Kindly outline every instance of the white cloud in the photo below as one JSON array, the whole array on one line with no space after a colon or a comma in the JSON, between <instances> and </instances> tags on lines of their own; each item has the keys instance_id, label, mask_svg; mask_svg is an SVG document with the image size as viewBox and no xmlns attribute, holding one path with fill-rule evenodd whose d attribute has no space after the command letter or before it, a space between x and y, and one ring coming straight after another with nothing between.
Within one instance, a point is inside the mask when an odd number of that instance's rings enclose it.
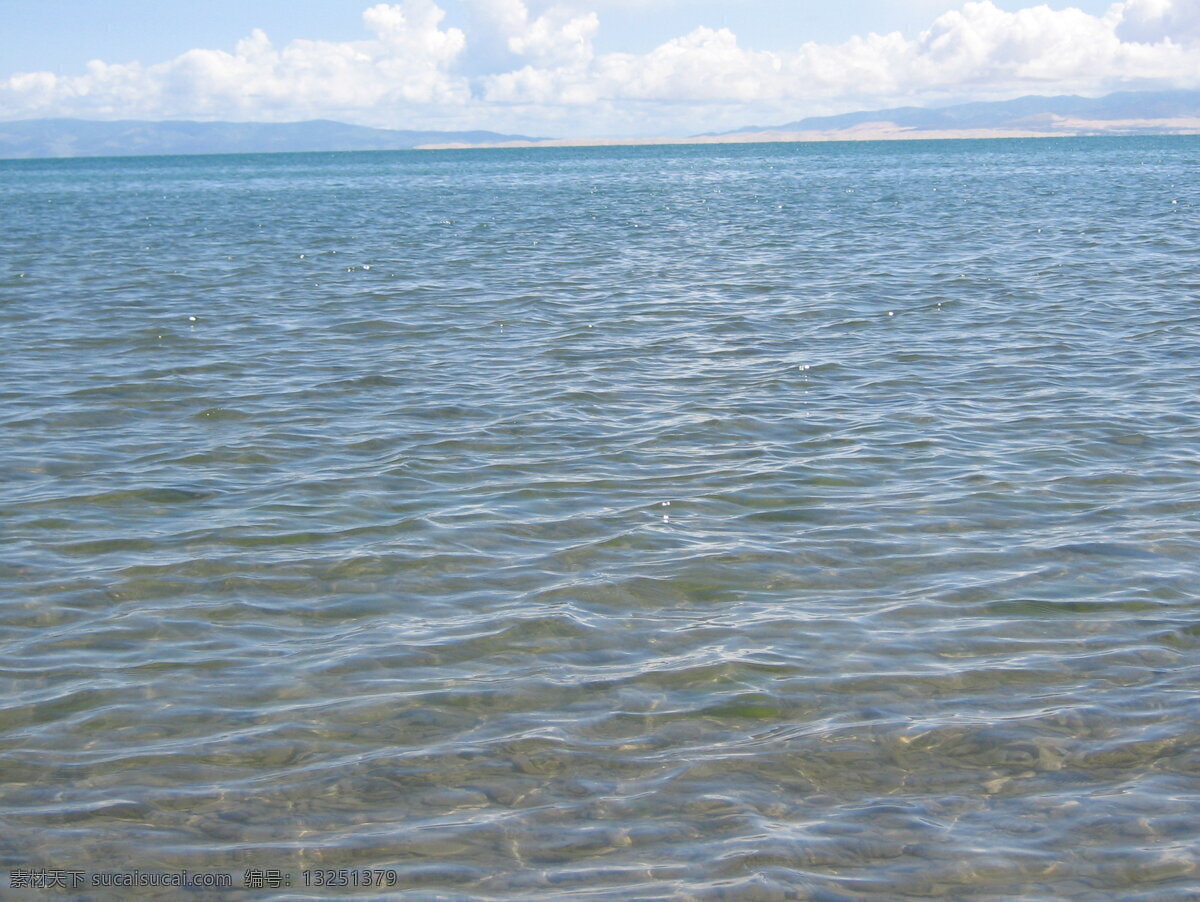
<instances>
[{"instance_id":1,"label":"white cloud","mask_svg":"<svg viewBox=\"0 0 1200 902\"><path fill-rule=\"evenodd\" d=\"M158 65L90 63L82 75L18 74L0 82L0 115L7 118L48 115L167 118L293 119L319 115L385 125L482 126L560 134L682 131L733 126L770 116L791 118L823 109L950 98L1011 96L1022 93L1101 92L1127 87L1200 85L1200 0L1123 0L1101 16L1040 5L1009 13L984 0L944 13L917 36L866 34L838 44L808 43L786 53L745 48L730 29L698 28L642 54L596 52L592 43L600 25L598 15L557 6L531 8L524 0L469 0L478 26L469 39L460 29L443 27L443 11L431 0L371 6L362 16L370 38L355 42L294 41L279 49L259 30L229 51L196 49ZM484 53L488 46L502 48L498 61L470 77L472 53Z\"/></svg>"},{"instance_id":2,"label":"white cloud","mask_svg":"<svg viewBox=\"0 0 1200 902\"><path fill-rule=\"evenodd\" d=\"M233 51L193 49L170 61L146 67L90 62L84 75L63 77L48 73L16 75L0 83L0 108L6 116L69 115L275 119L338 112L352 116L372 109L434 104L461 105L471 98L467 80L452 73L451 67L466 45L465 35L459 29L441 29L444 12L430 0L408 0L396 5L379 4L364 11L363 21L372 38L355 42L297 40L278 50L259 29L238 43Z\"/></svg>"},{"instance_id":3,"label":"white cloud","mask_svg":"<svg viewBox=\"0 0 1200 902\"><path fill-rule=\"evenodd\" d=\"M1137 0L1115 7L1103 18L1072 9L1056 11L1044 5L1009 13L984 0L944 14L913 40L898 34L859 36L840 44L806 44L791 53L755 51L741 47L732 31L701 28L639 56L608 54L574 67L528 67L486 78L484 88L487 99L511 103L587 103L599 100L653 100L665 102L797 102L844 97L864 100L971 93L992 96L1049 90L1103 91L1128 84L1200 84L1200 47L1187 45L1188 32L1181 26L1156 36L1153 43L1123 41L1118 33L1130 8L1141 16L1138 27L1145 31L1144 22L1175 21L1199 0ZM1151 14L1140 8L1154 4L1169 9ZM1194 26L1200 19L1193 9L1186 21Z\"/></svg>"},{"instance_id":4,"label":"white cloud","mask_svg":"<svg viewBox=\"0 0 1200 902\"><path fill-rule=\"evenodd\" d=\"M478 37L498 39L513 58L539 66L584 65L593 58L592 40L599 27L599 16L594 12L579 13L563 6L552 6L540 15L533 15L524 0L465 0L491 34Z\"/></svg>"}]
</instances>

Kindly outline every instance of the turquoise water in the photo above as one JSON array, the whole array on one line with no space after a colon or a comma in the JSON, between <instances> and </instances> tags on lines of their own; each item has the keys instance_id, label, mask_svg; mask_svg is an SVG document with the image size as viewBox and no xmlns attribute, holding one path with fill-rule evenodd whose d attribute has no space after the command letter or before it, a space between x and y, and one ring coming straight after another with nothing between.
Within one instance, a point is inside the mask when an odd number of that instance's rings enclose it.
<instances>
[{"instance_id":1,"label":"turquoise water","mask_svg":"<svg viewBox=\"0 0 1200 902\"><path fill-rule=\"evenodd\" d=\"M164 897L161 888L98 889L89 881L107 872L230 874L233 886L188 898L614 899L1195 898L1200 895L1200 229L1196 175L1200 138L1155 138L437 152L0 162L0 780L0 870L76 868L88 883L80 898ZM337 869L381 869L370 886L338 885ZM246 869L276 869L289 886L248 884Z\"/></svg>"}]
</instances>

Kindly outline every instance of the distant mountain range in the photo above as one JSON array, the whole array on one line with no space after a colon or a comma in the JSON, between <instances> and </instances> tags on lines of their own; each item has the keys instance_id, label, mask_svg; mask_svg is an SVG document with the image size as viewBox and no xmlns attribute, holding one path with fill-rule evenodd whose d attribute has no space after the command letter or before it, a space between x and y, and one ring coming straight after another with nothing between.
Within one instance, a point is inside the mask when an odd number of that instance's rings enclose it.
<instances>
[{"instance_id":1,"label":"distant mountain range","mask_svg":"<svg viewBox=\"0 0 1200 902\"><path fill-rule=\"evenodd\" d=\"M713 138L762 135L770 133L836 133L873 127L909 132L915 138L922 132L936 132L997 130L1038 134L1143 134L1200 130L1200 91L1173 90L1156 92L1120 92L1097 98L1073 96L1028 96L1006 101L966 103L938 108L903 107L808 118L777 126L750 126L730 132L710 133L696 137Z\"/></svg>"},{"instance_id":2,"label":"distant mountain range","mask_svg":"<svg viewBox=\"0 0 1200 902\"><path fill-rule=\"evenodd\" d=\"M484 131L409 131L378 129L323 120L288 123L246 123L174 121L95 121L71 119L38 119L0 122L0 158L20 158L335 151L390 150L411 149L431 144L475 145L539 139Z\"/></svg>"},{"instance_id":3,"label":"distant mountain range","mask_svg":"<svg viewBox=\"0 0 1200 902\"><path fill-rule=\"evenodd\" d=\"M393 150L424 147L561 146L696 143L1093 135L1200 134L1200 91L1177 91L1119 92L1095 99L1075 96L1028 96L1006 101L965 103L937 108L904 107L807 118L776 126L751 126L728 132L708 133L690 138L548 139L483 131L423 131L378 129L323 120L289 123L102 121L47 119L0 122L0 158L20 158L329 151Z\"/></svg>"},{"instance_id":4,"label":"distant mountain range","mask_svg":"<svg viewBox=\"0 0 1200 902\"><path fill-rule=\"evenodd\" d=\"M808 118L777 126L751 126L728 132L712 132L685 138L656 137L601 139L579 138L500 142L510 146L593 146L881 140L1032 137L1110 135L1200 134L1200 91L1175 90L1154 92L1121 92L1094 99L1075 96L1029 96L1007 101L965 103L937 108L905 107Z\"/></svg>"}]
</instances>

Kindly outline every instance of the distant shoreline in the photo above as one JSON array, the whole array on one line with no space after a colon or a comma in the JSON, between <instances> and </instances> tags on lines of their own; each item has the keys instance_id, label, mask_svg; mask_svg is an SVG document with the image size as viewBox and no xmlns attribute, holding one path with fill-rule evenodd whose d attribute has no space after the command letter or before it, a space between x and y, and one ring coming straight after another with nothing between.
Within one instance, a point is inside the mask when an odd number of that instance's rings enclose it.
<instances>
[{"instance_id":1,"label":"distant shoreline","mask_svg":"<svg viewBox=\"0 0 1200 902\"><path fill-rule=\"evenodd\" d=\"M430 143L415 148L422 150L632 146L738 144L763 143L816 143L860 141L955 140L1013 138L1118 137L1200 135L1200 116L1170 119L1087 120L1061 118L1047 127L1031 129L995 128L960 129L923 129L901 126L885 121L866 123L848 128L825 130L785 130L775 129L689 137L603 138L550 139L535 141L515 141L473 144L457 143Z\"/></svg>"},{"instance_id":2,"label":"distant shoreline","mask_svg":"<svg viewBox=\"0 0 1200 902\"><path fill-rule=\"evenodd\" d=\"M1200 91L1117 92L1097 98L1030 95L1009 100L963 103L940 107L896 107L805 118L771 125L744 124L732 130L673 137L652 134L632 137L551 137L522 131L398 129L356 125L321 119L287 122L242 122L179 120L97 120L54 118L0 121L0 159L62 159L286 153L329 153L366 151L648 146L878 141L1022 139L1060 137L1182 135L1200 134Z\"/></svg>"},{"instance_id":3,"label":"distant shoreline","mask_svg":"<svg viewBox=\"0 0 1200 902\"><path fill-rule=\"evenodd\" d=\"M838 142L976 140L1050 138L1200 136L1200 117L1190 118L1127 120L1060 120L1048 127L1020 129L1012 128L930 129L896 125L891 122L872 122L839 129L817 130L766 129L725 134L676 137L583 138L529 139L478 143L440 142L420 144L409 147L375 148L189 150L89 152L67 154L6 156L0 150L0 162L28 162L54 160L115 159L328 153L559 148L716 145L786 143L834 143Z\"/></svg>"}]
</instances>

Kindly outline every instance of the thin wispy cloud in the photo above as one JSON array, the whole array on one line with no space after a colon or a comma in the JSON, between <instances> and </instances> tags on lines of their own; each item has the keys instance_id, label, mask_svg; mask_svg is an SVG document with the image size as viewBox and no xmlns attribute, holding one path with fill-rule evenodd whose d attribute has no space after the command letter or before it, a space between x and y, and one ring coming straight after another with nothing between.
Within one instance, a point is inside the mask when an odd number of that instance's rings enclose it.
<instances>
[{"instance_id":1,"label":"thin wispy cloud","mask_svg":"<svg viewBox=\"0 0 1200 902\"><path fill-rule=\"evenodd\" d=\"M78 74L14 73L0 81L0 116L8 119L51 116L284 120L320 117L394 127L502 127L562 134L675 133L875 104L997 98L1026 93L1098 93L1125 88L1200 86L1200 0L1132 0L1113 4L1101 15L1041 5L1008 12L984 0L939 15L920 33L861 34L839 43L806 43L789 50L761 50L745 45L731 29L695 28L644 53L598 52L594 45L603 23L603 9L534 8L522 0L469 0L471 29L447 26L444 10L431 0L374 5L362 13L363 39L352 41L295 40L278 47L259 29L228 50L199 48L155 64L92 61Z\"/></svg>"}]
</instances>

